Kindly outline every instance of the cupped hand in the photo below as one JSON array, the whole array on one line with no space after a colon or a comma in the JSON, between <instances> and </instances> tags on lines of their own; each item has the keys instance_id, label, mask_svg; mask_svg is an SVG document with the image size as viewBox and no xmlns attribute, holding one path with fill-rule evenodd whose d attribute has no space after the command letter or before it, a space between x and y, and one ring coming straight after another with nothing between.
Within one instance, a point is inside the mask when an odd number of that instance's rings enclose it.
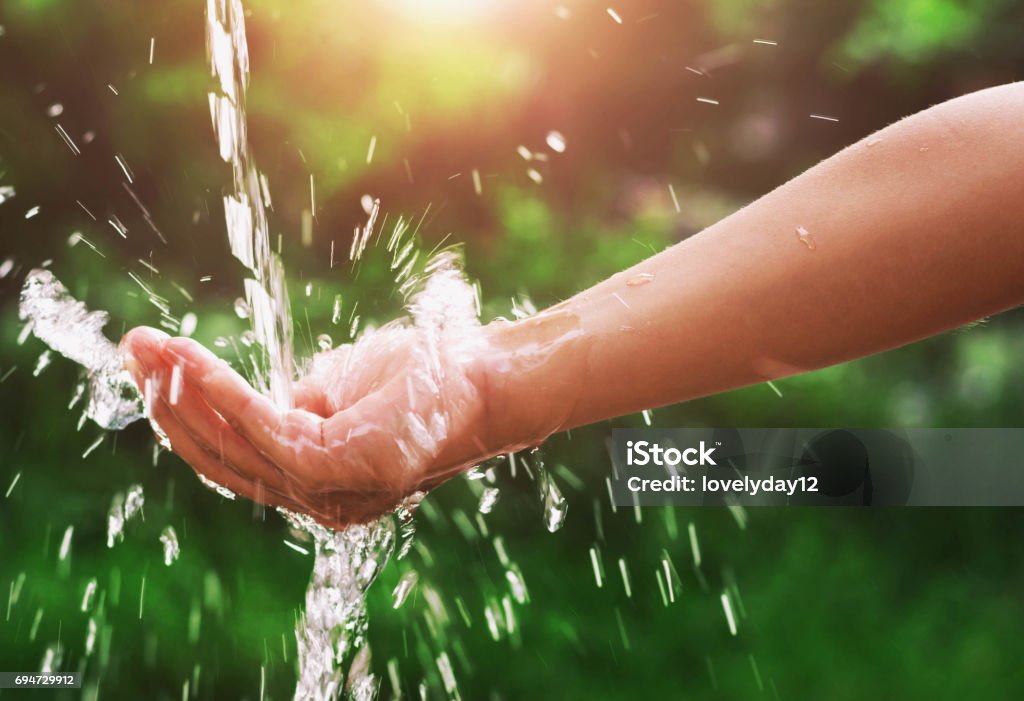
<instances>
[{"instance_id":1,"label":"cupped hand","mask_svg":"<svg viewBox=\"0 0 1024 701\"><path fill-rule=\"evenodd\" d=\"M294 409L281 410L220 359L191 339L175 338L145 326L130 331L121 342L132 374L144 394L150 418L168 438L172 449L200 474L231 491L260 502L309 514L324 525L336 528L373 519L413 493L428 489L498 451L488 438L485 375L482 346L464 334L452 339L413 325L392 325L364 334L357 343L318 354L305 375L293 386Z\"/></svg>"}]
</instances>

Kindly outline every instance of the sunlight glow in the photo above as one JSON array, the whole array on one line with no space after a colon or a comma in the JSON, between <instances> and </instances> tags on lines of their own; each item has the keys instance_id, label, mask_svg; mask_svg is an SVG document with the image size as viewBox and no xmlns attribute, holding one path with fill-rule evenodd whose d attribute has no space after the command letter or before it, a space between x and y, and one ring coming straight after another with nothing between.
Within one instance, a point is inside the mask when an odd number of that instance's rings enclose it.
<instances>
[{"instance_id":1,"label":"sunlight glow","mask_svg":"<svg viewBox=\"0 0 1024 701\"><path fill-rule=\"evenodd\" d=\"M406 18L413 21L441 25L466 24L478 21L492 14L506 0L383 0L386 6Z\"/></svg>"}]
</instances>

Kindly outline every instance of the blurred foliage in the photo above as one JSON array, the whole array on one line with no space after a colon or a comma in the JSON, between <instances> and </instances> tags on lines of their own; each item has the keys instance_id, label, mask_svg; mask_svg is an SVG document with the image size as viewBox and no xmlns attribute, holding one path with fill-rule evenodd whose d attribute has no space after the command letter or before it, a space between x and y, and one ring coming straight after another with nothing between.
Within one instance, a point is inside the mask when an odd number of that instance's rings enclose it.
<instances>
[{"instance_id":1,"label":"blurred foliage","mask_svg":"<svg viewBox=\"0 0 1024 701\"><path fill-rule=\"evenodd\" d=\"M916 63L927 61L937 54L963 48L989 19L998 5L989 1L975 2L963 2L959 0L914 0L899 2L888 0L876 0L843 43L844 53L859 64L892 54L905 62Z\"/></svg>"},{"instance_id":2,"label":"blurred foliage","mask_svg":"<svg viewBox=\"0 0 1024 701\"><path fill-rule=\"evenodd\" d=\"M346 342L352 317L379 324L400 312L387 260L376 248L356 267L346 260L351 230L363 222L362 196L382 198L388 232L400 215L413 222L426 248L464 241L468 270L481 284L486 318L509 314L514 299L547 306L703 228L848 143L910 112L975 88L1019 78L1024 56L1019 36L1024 6L1008 0L638 1L617 7L622 25L591 3L439 1L434 12L411 11L407 1L252 0L246 3L252 62L250 135L273 198L272 222L289 272L299 353L309 355L320 332ZM18 193L0 206L7 272L0 280L0 413L0 593L0 657L4 671L37 670L47 645L61 644L64 670L86 670L86 698L183 698L260 698L289 698L295 679L294 627L312 561L281 542L295 539L275 514L207 492L175 456L159 456L142 424L111 436L83 458L101 432L67 409L78 371L61 358L33 378L42 346L32 338L21 344L14 300L25 271L47 260L77 297L111 313L110 337L133 325L162 322L129 271L171 302L173 318L198 314L198 340L236 339L245 326L231 311L244 274L227 252L220 201L229 174L216 155L208 113L202 3L89 0L8 0L0 10L0 182ZM463 698L1013 698L1023 685L1017 625L1024 571L1007 546L1021 536L1019 509L751 510L747 522L724 510L611 512L605 493L607 425L553 438L546 451L571 505L565 530L549 537L529 478L501 471L502 495L493 513L476 521L474 484L456 479L427 499L413 555L388 567L370 595L374 660L385 698L393 694L386 664L394 659L407 697L425 677L438 698L437 654L449 652ZM1014 426L1024 407L1024 329L1017 313L912 346L777 383L782 397L764 385L653 412L656 425L819 426ZM494 536L525 576L530 602L511 605L516 631L493 641L483 611L510 595ZM112 496L135 482L146 487L145 519L129 525L124 542L107 550L104 527ZM654 575L666 553L680 576L676 601L665 606ZM168 569L157 537L168 523L178 531L183 555ZM410 567L421 579L406 605L394 611L390 591ZM729 636L719 599L724 590L736 599L740 634ZM315 198L314 245L302 248L299 222ZM445 632L429 627L432 590L452 621ZM566 136L566 153L547 150L544 135L555 128ZM80 611L85 586L95 577L98 597L89 613ZM74 526L69 560L59 561L58 550L67 526ZM84 655L90 615L99 623L94 651ZM599 551L605 577L597 587L589 548ZM694 568L688 532L693 524L703 561ZM73 155L55 130L59 123L82 150ZM839 123L808 122L812 111L837 115ZM129 229L125 240L106 222L115 215ZM619 557L630 573L632 597L619 577ZM128 185L114 155L121 155L134 175ZM337 295L344 301L340 321L330 320ZM695 102L698 95L721 100L716 109Z\"/></svg>"}]
</instances>

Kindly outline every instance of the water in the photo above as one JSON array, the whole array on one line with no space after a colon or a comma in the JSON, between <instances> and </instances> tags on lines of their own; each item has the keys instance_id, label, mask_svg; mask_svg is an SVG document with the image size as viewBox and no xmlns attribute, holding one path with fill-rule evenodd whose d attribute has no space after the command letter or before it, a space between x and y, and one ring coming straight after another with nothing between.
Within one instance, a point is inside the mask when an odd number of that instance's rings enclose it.
<instances>
[{"instance_id":1,"label":"water","mask_svg":"<svg viewBox=\"0 0 1024 701\"><path fill-rule=\"evenodd\" d=\"M134 485L128 489L126 494L118 493L114 495L108 514L107 541L107 547L111 548L123 539L126 525L132 518L141 513L144 505L144 495L142 485Z\"/></svg>"},{"instance_id":2,"label":"water","mask_svg":"<svg viewBox=\"0 0 1024 701\"><path fill-rule=\"evenodd\" d=\"M26 279L20 296L19 315L33 334L54 350L81 365L86 373L85 386L89 392L85 414L102 427L111 430L118 430L143 417L143 401L134 381L124 366L124 360L113 343L104 336L102 331L108 320L106 312L88 310L85 305L71 297L67 290L50 271L43 269L31 270Z\"/></svg>"},{"instance_id":3,"label":"water","mask_svg":"<svg viewBox=\"0 0 1024 701\"><path fill-rule=\"evenodd\" d=\"M418 573L414 570L408 570L403 576L392 592L393 602L393 608L398 609L404 604L413 590L418 580Z\"/></svg>"},{"instance_id":4,"label":"water","mask_svg":"<svg viewBox=\"0 0 1024 701\"><path fill-rule=\"evenodd\" d=\"M545 526L549 532L553 533L559 530L563 526L567 513L567 503L552 475L548 471L544 464L543 455L540 450L536 449L531 451L532 463L532 470L542 505Z\"/></svg>"},{"instance_id":5,"label":"water","mask_svg":"<svg viewBox=\"0 0 1024 701\"><path fill-rule=\"evenodd\" d=\"M495 487L489 487L484 489L478 505L478 510L480 513L487 514L491 513L500 495L500 490Z\"/></svg>"},{"instance_id":6,"label":"water","mask_svg":"<svg viewBox=\"0 0 1024 701\"><path fill-rule=\"evenodd\" d=\"M311 581L306 593L305 610L296 628L299 662L299 674L294 699L328 700L338 698L344 691L349 698L361 701L374 698L375 680L369 670L369 649L366 642L367 622L365 592L384 566L394 548L396 534L393 518L383 518L372 524L351 526L340 532L323 527L307 516L279 510L292 526L312 535L315 546L315 561Z\"/></svg>"},{"instance_id":7,"label":"water","mask_svg":"<svg viewBox=\"0 0 1024 701\"><path fill-rule=\"evenodd\" d=\"M175 562L180 554L180 547L176 532L172 526L168 525L164 529L159 539L163 546L164 565L169 566Z\"/></svg>"},{"instance_id":8,"label":"water","mask_svg":"<svg viewBox=\"0 0 1024 701\"><path fill-rule=\"evenodd\" d=\"M265 180L257 169L247 137L246 94L249 77L249 61L243 10L240 0L207 0L207 44L209 63L218 87L208 94L211 116L222 159L231 165L232 191L223 197L227 232L232 253L254 276L245 281L245 299L235 303L238 315L251 317L253 331L262 351L263 366L254 379L257 387L283 409L291 408L291 380L294 372L292 354L292 327L283 266L278 256L272 252L263 184Z\"/></svg>"},{"instance_id":9,"label":"water","mask_svg":"<svg viewBox=\"0 0 1024 701\"><path fill-rule=\"evenodd\" d=\"M237 317L250 320L251 329L242 334L241 343L257 356L252 383L284 410L292 407L292 386L296 370L292 346L292 326L283 265L271 249L266 204L269 200L268 184L257 168L248 142L245 103L249 69L243 10L239 0L207 0L207 46L216 88L209 93L209 104L220 155L231 166L231 189L223 199L230 250L252 275L244 283L244 296L233 303ZM414 544L413 515L423 495L418 492L377 521L334 532L304 515L280 511L289 524L313 541L314 568L305 596L305 610L295 627L299 673L294 696L296 700L372 699L379 685L370 670L365 592L391 557L406 558ZM417 371L410 374L408 391L438 397L449 353L469 353L480 331L478 291L464 278L457 255L446 250L425 260L414 241L408 221L399 218L385 244L397 292L405 299L410 318L370 333L359 333L360 318L353 306L348 323L353 359L367 340L387 335L416 338L411 353ZM144 403L114 343L102 334L108 314L89 311L46 269L29 273L21 297L20 314L28 329L52 349L83 366L88 397L85 415L106 429L117 430L146 415ZM434 658L444 690L457 696L456 675L441 632L452 619L440 594L409 569L393 592L394 608L402 607L415 589L427 604L427 619L440 647ZM422 412L411 410L406 416L397 459L413 465L436 450L452 428L450 415L432 405ZM511 595L491 599L484 613L496 639L517 630L513 604L529 601L524 577L494 538ZM567 503L536 450L526 462L541 497L545 527L553 533L563 525ZM142 512L145 497L137 484L113 498L107 518L107 547L122 541L127 524ZM490 484L480 490L475 523L461 510L456 520L468 538L489 537L483 516L490 513L498 498L493 466L479 475ZM376 231L381 201L365 196L366 223L355 230L348 257L359 259ZM165 565L171 566L181 553L176 532L168 525L159 536ZM310 366L313 373L334 353L332 337L324 333L315 340L320 353ZM194 314L181 319L179 332L190 336L198 322ZM553 131L547 141L553 152L565 151L564 137ZM200 482L231 500L234 493L200 475ZM94 580L82 600L83 611L90 607L97 588ZM337 325L342 319L342 299L335 299L331 319ZM87 655L96 640L96 624L91 618ZM44 666L58 666L59 651L54 649ZM143 612L145 580L139 593L139 617ZM39 362L40 372L50 362L46 353ZM478 171L474 171L477 193L481 191ZM536 311L527 301L524 315ZM128 164L118 160L130 179ZM152 301L155 295L139 282ZM156 425L158 440L166 442Z\"/></svg>"},{"instance_id":10,"label":"water","mask_svg":"<svg viewBox=\"0 0 1024 701\"><path fill-rule=\"evenodd\" d=\"M630 277L627 281L627 286L634 287L646 285L654 280L655 275L650 273L640 273Z\"/></svg>"},{"instance_id":11,"label":"water","mask_svg":"<svg viewBox=\"0 0 1024 701\"><path fill-rule=\"evenodd\" d=\"M245 102L249 63L243 11L240 0L209 0L207 6L207 44L212 75L218 80L218 88L209 94L210 111L222 158L231 165L233 191L224 197L227 231L232 253L254 274L245 283L245 298L235 302L237 316L251 319L254 339L263 351L265 373L257 373L254 384L284 410L292 406L291 388L293 371L292 326L282 263L271 251L265 202L266 181L257 170L247 138ZM369 649L364 641L367 627L365 593L393 551L396 537L394 518L388 516L370 524L351 526L341 531L328 530L309 517L281 511L292 526L311 535L315 545L314 570L306 594L306 610L295 628L300 669L294 699L337 699L342 693L353 699L371 699L375 694L375 681L369 670ZM411 292L419 282L412 272L415 258L403 240L406 227L399 224L387 246L393 253L392 270L397 269L396 284L409 283L403 292ZM440 324L450 306L436 294L418 294L412 313L422 324L428 339L427 353L437 356L429 323ZM380 209L380 200L367 202L368 222L355 231L349 256L353 261L361 256L373 234ZM406 504L400 516L404 541L411 542L411 508ZM465 280L458 276L432 286L439 293L450 292ZM326 333L317 339L318 348L326 352L334 343ZM312 239L309 223L303 229L304 242ZM350 333L354 337L359 318L353 318ZM440 281L446 272L440 266L434 271ZM436 433L439 424L423 416ZM372 160L372 140L367 158Z\"/></svg>"},{"instance_id":12,"label":"water","mask_svg":"<svg viewBox=\"0 0 1024 701\"><path fill-rule=\"evenodd\" d=\"M816 243L811 233L803 226L798 226L796 229L796 234L798 239L808 250L812 251L816 250Z\"/></svg>"},{"instance_id":13,"label":"water","mask_svg":"<svg viewBox=\"0 0 1024 701\"><path fill-rule=\"evenodd\" d=\"M551 131L546 136L546 142L549 148L558 153L563 153L566 148L566 141L564 136L558 131Z\"/></svg>"}]
</instances>

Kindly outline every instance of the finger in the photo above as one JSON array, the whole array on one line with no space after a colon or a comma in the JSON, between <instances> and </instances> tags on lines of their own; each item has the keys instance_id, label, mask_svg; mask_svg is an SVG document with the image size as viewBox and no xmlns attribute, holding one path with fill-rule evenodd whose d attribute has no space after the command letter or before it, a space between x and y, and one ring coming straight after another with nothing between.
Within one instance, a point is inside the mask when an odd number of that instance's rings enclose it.
<instances>
[{"instance_id":1,"label":"finger","mask_svg":"<svg viewBox=\"0 0 1024 701\"><path fill-rule=\"evenodd\" d=\"M129 340L133 356L139 365L147 395L147 402L154 417L169 412L197 445L214 458L231 466L238 475L257 484L264 484L280 494L290 494L292 490L279 470L242 437L204 402L194 387L185 384L181 365L167 368L167 355L161 353L166 335L161 338L153 333L133 334ZM163 427L158 419L157 426Z\"/></svg>"},{"instance_id":2,"label":"finger","mask_svg":"<svg viewBox=\"0 0 1024 701\"><path fill-rule=\"evenodd\" d=\"M157 352L164 342L170 338L165 332L149 327L142 326L131 329L122 339L120 343L120 349L132 356L147 352L151 354Z\"/></svg>"},{"instance_id":3,"label":"finger","mask_svg":"<svg viewBox=\"0 0 1024 701\"><path fill-rule=\"evenodd\" d=\"M260 461L269 466L268 461L240 436L190 387L179 388L178 402L173 406L169 403L173 369L169 371L162 351L168 336L159 330L141 327L129 332L121 342L122 349L130 355L129 368L141 389L148 388L148 402L151 421L170 439L173 450L199 474L234 493L256 501L308 514L329 527L342 527L349 522L338 513L329 513L322 508L316 508L300 493L294 493L281 474L270 467L277 480L263 481L259 475L268 473L266 468L255 472L249 469ZM193 420L188 427L178 418L182 410ZM222 436L233 444L225 447L223 439L211 443L210 435ZM214 433L203 428L204 419L215 429Z\"/></svg>"},{"instance_id":4,"label":"finger","mask_svg":"<svg viewBox=\"0 0 1024 701\"><path fill-rule=\"evenodd\" d=\"M307 514L325 526L332 528L341 528L352 522L339 505L309 496L300 490L294 491L288 488L283 492L259 480L254 480L230 464L225 462L198 441L175 417L166 401L160 399L155 405L154 413L159 424L170 440L174 451L200 475L235 494L268 505Z\"/></svg>"},{"instance_id":5,"label":"finger","mask_svg":"<svg viewBox=\"0 0 1024 701\"><path fill-rule=\"evenodd\" d=\"M146 382L151 379L156 368L161 365L160 356L162 345L169 337L166 333L149 327L138 327L129 331L123 338L118 348L127 355L125 363L127 368L136 382L147 403L149 399L146 395Z\"/></svg>"},{"instance_id":6,"label":"finger","mask_svg":"<svg viewBox=\"0 0 1024 701\"><path fill-rule=\"evenodd\" d=\"M283 413L266 397L255 391L241 376L203 347L189 339L175 338L165 344L163 350L165 356L181 362L186 383L195 387L208 405L253 446L285 472L296 475L310 474L315 476L322 462L321 418L302 410Z\"/></svg>"},{"instance_id":7,"label":"finger","mask_svg":"<svg viewBox=\"0 0 1024 701\"><path fill-rule=\"evenodd\" d=\"M175 366L168 372L164 372L159 387L160 396L173 416L205 451L229 464L244 477L263 483L283 494L290 494L290 486L280 468L269 460L244 438L207 404L195 387L185 382L180 366Z\"/></svg>"},{"instance_id":8,"label":"finger","mask_svg":"<svg viewBox=\"0 0 1024 701\"><path fill-rule=\"evenodd\" d=\"M178 421L170 411L166 401L160 399L154 402L153 418L168 437L174 451L197 472L216 484L225 488L236 494L259 502L291 509L301 509L300 504L259 481L249 479L239 474L229 466L203 448Z\"/></svg>"}]
</instances>

